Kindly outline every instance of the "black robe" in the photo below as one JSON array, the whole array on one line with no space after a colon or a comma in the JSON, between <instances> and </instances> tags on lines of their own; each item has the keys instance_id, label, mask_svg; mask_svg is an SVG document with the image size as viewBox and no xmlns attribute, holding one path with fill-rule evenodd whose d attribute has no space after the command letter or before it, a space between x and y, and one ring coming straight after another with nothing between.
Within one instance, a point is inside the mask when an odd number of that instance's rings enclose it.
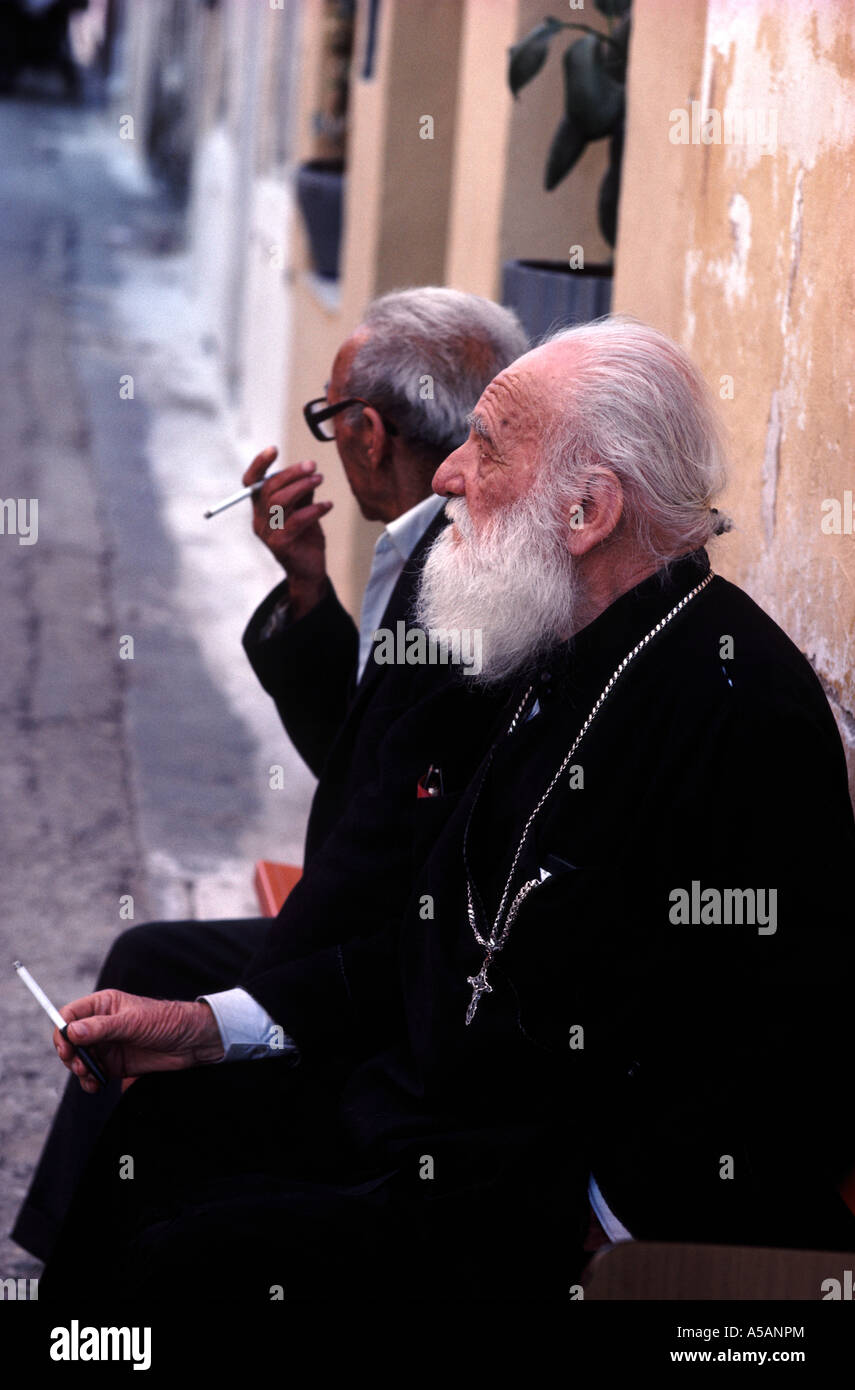
<instances>
[{"instance_id":1,"label":"black robe","mask_svg":"<svg viewBox=\"0 0 855 1390\"><path fill-rule=\"evenodd\" d=\"M852 913L847 891L855 858L855 833L840 740L825 697L809 665L781 630L741 591L717 577L636 653L608 696L525 839L508 896L535 880L492 970L471 1027L464 1020L483 955L467 920L464 840L481 926L495 914L524 827L610 677L624 658L707 573L707 554L698 551L621 597L537 672L527 709L540 711L503 736L466 791L416 805L413 896L402 923L384 918L382 883L354 881L337 910L348 918L347 938L332 950L277 962L273 938L251 988L302 1047L299 1067L267 1062L141 1080L128 1094L103 1142L45 1289L80 1250L80 1234L105 1211L120 1248L109 1276L142 1293L187 1286L187 1268L204 1286L213 1255L250 1273L255 1293L286 1264L297 1296L356 1289L374 1296L564 1299L581 1266L590 1172L618 1217L636 1238L855 1249L855 1221L834 1188L855 1159L846 1026L853 957ZM390 731L380 783L371 791L372 833L382 833L383 779L397 775L396 744L430 751L444 734L440 706L434 721ZM136 1144L158 1170L144 1183L118 1185L109 1170ZM680 892L707 914L732 920L681 922ZM424 811L434 848L419 866L419 814Z\"/></svg>"}]
</instances>

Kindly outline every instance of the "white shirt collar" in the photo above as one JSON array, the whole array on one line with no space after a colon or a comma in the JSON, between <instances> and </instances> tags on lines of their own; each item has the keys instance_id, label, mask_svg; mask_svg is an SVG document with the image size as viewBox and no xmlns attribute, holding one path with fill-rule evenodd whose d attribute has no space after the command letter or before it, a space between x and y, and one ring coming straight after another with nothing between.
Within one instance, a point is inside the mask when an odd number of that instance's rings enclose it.
<instances>
[{"instance_id":1,"label":"white shirt collar","mask_svg":"<svg viewBox=\"0 0 855 1390\"><path fill-rule=\"evenodd\" d=\"M444 499L432 494L389 523L376 541L370 574L363 598L359 629L359 649L357 679L361 679L373 645L374 633L380 622L405 564L435 517L444 505Z\"/></svg>"},{"instance_id":2,"label":"white shirt collar","mask_svg":"<svg viewBox=\"0 0 855 1390\"><path fill-rule=\"evenodd\" d=\"M388 523L377 544L386 536L404 560L408 559L414 549L434 518L445 504L446 498L431 494L404 513Z\"/></svg>"}]
</instances>

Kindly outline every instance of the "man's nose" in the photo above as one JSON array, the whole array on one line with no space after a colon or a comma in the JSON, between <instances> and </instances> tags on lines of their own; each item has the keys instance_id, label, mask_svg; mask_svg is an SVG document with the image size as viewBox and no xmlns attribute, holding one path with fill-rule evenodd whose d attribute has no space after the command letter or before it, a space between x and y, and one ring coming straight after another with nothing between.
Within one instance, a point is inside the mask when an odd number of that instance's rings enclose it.
<instances>
[{"instance_id":1,"label":"man's nose","mask_svg":"<svg viewBox=\"0 0 855 1390\"><path fill-rule=\"evenodd\" d=\"M465 492L460 458L461 449L457 449L444 460L437 470L432 480L432 490L440 496L461 496Z\"/></svg>"}]
</instances>

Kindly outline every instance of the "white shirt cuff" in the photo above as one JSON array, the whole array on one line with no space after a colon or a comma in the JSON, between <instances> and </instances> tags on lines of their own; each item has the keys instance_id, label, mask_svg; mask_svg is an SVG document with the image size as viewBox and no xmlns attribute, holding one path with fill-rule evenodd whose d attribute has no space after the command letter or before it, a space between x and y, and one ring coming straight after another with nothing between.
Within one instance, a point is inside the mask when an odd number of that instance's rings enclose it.
<instances>
[{"instance_id":1,"label":"white shirt cuff","mask_svg":"<svg viewBox=\"0 0 855 1390\"><path fill-rule=\"evenodd\" d=\"M631 1234L615 1216L609 1207L592 1173L589 1177L588 1192L589 1202L600 1224L612 1243L634 1239Z\"/></svg>"},{"instance_id":2,"label":"white shirt cuff","mask_svg":"<svg viewBox=\"0 0 855 1390\"><path fill-rule=\"evenodd\" d=\"M210 1005L218 1025L225 1053L221 1061L232 1061L289 1055L295 1061L299 1055L295 1044L271 1018L259 1003L242 988L234 989L197 997Z\"/></svg>"}]
</instances>

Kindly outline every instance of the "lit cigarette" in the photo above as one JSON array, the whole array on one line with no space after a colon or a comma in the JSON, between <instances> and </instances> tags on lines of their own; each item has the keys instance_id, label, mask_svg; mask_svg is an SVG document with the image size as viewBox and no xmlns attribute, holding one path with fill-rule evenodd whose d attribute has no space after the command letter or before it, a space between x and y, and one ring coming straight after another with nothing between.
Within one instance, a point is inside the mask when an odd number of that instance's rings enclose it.
<instances>
[{"instance_id":1,"label":"lit cigarette","mask_svg":"<svg viewBox=\"0 0 855 1390\"><path fill-rule=\"evenodd\" d=\"M20 962L16 960L14 967L21 979L54 1023L61 1030L65 1030L66 1022L28 971Z\"/></svg>"},{"instance_id":2,"label":"lit cigarette","mask_svg":"<svg viewBox=\"0 0 855 1390\"><path fill-rule=\"evenodd\" d=\"M203 512L204 518L208 519L229 508L241 501L252 496L260 490L267 478L265 478L252 485L242 489L228 497L212 508Z\"/></svg>"},{"instance_id":3,"label":"lit cigarette","mask_svg":"<svg viewBox=\"0 0 855 1390\"><path fill-rule=\"evenodd\" d=\"M67 1030L69 1026L41 988L19 960L12 963L20 978L68 1042ZM90 1053L77 1044L71 1044L89 1071L102 1086L107 1086L107 1078Z\"/></svg>"}]
</instances>

